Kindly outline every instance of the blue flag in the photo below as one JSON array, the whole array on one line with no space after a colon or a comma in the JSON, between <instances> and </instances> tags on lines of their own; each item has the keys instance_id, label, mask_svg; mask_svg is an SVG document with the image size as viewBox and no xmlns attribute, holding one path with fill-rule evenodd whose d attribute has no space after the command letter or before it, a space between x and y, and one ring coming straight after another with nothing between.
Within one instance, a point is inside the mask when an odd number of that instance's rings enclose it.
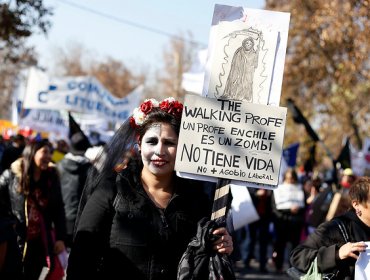
<instances>
[{"instance_id":1,"label":"blue flag","mask_svg":"<svg viewBox=\"0 0 370 280\"><path fill-rule=\"evenodd\" d=\"M289 167L295 167L296 163L298 149L299 147L299 143L294 143L287 147L288 148L283 149L283 156L286 162Z\"/></svg>"}]
</instances>

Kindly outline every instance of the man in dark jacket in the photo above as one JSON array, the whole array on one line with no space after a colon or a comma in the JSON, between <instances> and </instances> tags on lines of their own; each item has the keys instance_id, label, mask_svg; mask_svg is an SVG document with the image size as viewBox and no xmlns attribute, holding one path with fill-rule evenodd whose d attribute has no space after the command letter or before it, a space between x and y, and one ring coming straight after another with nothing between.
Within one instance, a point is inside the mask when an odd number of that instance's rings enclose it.
<instances>
[{"instance_id":1,"label":"man in dark jacket","mask_svg":"<svg viewBox=\"0 0 370 280\"><path fill-rule=\"evenodd\" d=\"M67 228L67 237L66 244L67 248L70 248L72 241L74 225L76 219L79 202L87 176L88 171L91 166L90 160L83 155L90 146L90 144L85 136L80 131L71 136L70 142L70 152L66 154L62 160L57 163L57 167L60 174L62 194L65 208Z\"/></svg>"},{"instance_id":2,"label":"man in dark jacket","mask_svg":"<svg viewBox=\"0 0 370 280\"><path fill-rule=\"evenodd\" d=\"M24 149L26 143L24 135L18 134L13 137L13 138L9 145L5 147L5 148L2 155L1 162L0 171L2 172L10 168L10 165L21 156Z\"/></svg>"}]
</instances>

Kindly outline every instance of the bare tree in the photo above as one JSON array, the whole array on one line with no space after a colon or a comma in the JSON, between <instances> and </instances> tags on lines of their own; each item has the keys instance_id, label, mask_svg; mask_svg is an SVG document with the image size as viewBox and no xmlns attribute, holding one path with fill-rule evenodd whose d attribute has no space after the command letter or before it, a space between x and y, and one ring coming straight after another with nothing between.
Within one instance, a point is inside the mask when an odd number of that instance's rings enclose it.
<instances>
[{"instance_id":1,"label":"bare tree","mask_svg":"<svg viewBox=\"0 0 370 280\"><path fill-rule=\"evenodd\" d=\"M0 50L6 49L6 51L1 53L1 57L3 61L8 59L14 62L18 61L23 55L25 47L24 44L24 40L36 32L40 31L46 34L51 25L48 17L52 14L51 8L45 7L42 0L24 0L10 1L12 0L0 4Z\"/></svg>"},{"instance_id":2,"label":"bare tree","mask_svg":"<svg viewBox=\"0 0 370 280\"><path fill-rule=\"evenodd\" d=\"M146 79L146 72L135 73L131 70L122 62L109 57L98 60L92 57L89 51L85 49L82 45L76 44L64 50L59 48L57 51L55 66L57 64L57 71L60 75L67 76L73 76L90 75L98 79L106 89L107 89L114 95L121 98L125 96L140 84L144 84Z\"/></svg>"},{"instance_id":3,"label":"bare tree","mask_svg":"<svg viewBox=\"0 0 370 280\"><path fill-rule=\"evenodd\" d=\"M164 98L165 97L171 96L182 99L184 95L184 92L181 86L182 78L182 74L190 69L197 51L199 47L192 39L192 35L189 31L185 36L181 31L180 36L171 39L169 43L169 47L164 50L163 54L163 58L164 68L158 73L157 78L161 86L161 92Z\"/></svg>"},{"instance_id":4,"label":"bare tree","mask_svg":"<svg viewBox=\"0 0 370 280\"><path fill-rule=\"evenodd\" d=\"M42 0L24 0L14 1L10 0L5 2L0 3L0 91L0 118L10 119L12 96L14 90L17 85L17 81L19 74L23 68L37 64L37 58L32 47L25 46L25 40L35 32L42 32L46 34L50 26L49 16L52 14L51 9L44 6Z\"/></svg>"},{"instance_id":5,"label":"bare tree","mask_svg":"<svg viewBox=\"0 0 370 280\"><path fill-rule=\"evenodd\" d=\"M310 1L300 0L294 1L280 0L276 1L268 0L265 8L272 10L286 11L291 13L291 18L283 86L283 101L292 97L317 129L321 138L336 155L341 147L341 140L347 135L352 135L353 143L361 149L362 139L369 132L370 76L369 70L370 36L370 11L368 2L360 0L343 1L339 0L323 1ZM292 140L303 139L293 129L287 129L287 138ZM288 133L292 132L292 138Z\"/></svg>"}]
</instances>

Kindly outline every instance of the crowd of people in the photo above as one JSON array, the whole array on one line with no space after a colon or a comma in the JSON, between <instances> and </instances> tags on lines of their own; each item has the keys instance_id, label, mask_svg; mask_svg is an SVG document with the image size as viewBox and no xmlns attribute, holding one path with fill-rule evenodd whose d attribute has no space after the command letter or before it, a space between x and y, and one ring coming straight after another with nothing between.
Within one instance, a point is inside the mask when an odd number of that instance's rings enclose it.
<instances>
[{"instance_id":1,"label":"crowd of people","mask_svg":"<svg viewBox=\"0 0 370 280\"><path fill-rule=\"evenodd\" d=\"M234 253L234 261L242 260L244 268L251 269L254 262L253 269L258 268L260 272L274 272L280 274L285 273L287 268L292 264L289 256L313 235L320 225L324 224L334 218L348 213L352 209L353 197L350 192L357 179L353 171L348 167L339 173L339 181L336 185L332 180L326 181L323 174L316 172L308 173L300 171L294 168L289 168L284 173L283 180L275 190L249 188L253 203L260 217L257 221L247 225L238 231L236 238L237 247ZM269 269L265 268L269 261L271 265ZM299 268L307 270L309 266ZM368 198L364 194L363 199Z\"/></svg>"},{"instance_id":2,"label":"crowd of people","mask_svg":"<svg viewBox=\"0 0 370 280\"><path fill-rule=\"evenodd\" d=\"M145 100L122 125L96 158L86 158L86 151L92 146L82 132L71 134L68 143L63 140L53 143L46 139L27 139L19 134L6 144L2 142L0 152L0 278L34 280L44 273L46 279L118 279L123 272L133 279L184 279L181 274L192 268L179 269L179 263L183 264L184 254L192 240L201 234L200 221L211 218L213 194L214 188L207 188L204 182L181 178L176 175L174 169L183 105L171 97L158 102L154 99ZM370 238L370 180L366 177L356 178L351 169L342 170L339 185L327 181L318 173L297 174L297 169L291 168L285 171L283 182L275 189L249 188L250 195L260 219L235 232L225 224L214 224L207 235L205 252L210 255L219 255L233 262L242 260L247 269L253 260L258 260L260 272L266 273L269 260L273 263L276 273L284 273L286 262L305 273L315 257L322 272L336 271L338 279L353 279L354 263L359 253L366 249L365 241ZM223 269L217 272L210 271L209 266L198 259L186 263L200 263L193 273L199 273L199 279L208 279L212 273L225 273ZM334 220L338 218L342 220L349 234L348 242L343 240Z\"/></svg>"}]
</instances>

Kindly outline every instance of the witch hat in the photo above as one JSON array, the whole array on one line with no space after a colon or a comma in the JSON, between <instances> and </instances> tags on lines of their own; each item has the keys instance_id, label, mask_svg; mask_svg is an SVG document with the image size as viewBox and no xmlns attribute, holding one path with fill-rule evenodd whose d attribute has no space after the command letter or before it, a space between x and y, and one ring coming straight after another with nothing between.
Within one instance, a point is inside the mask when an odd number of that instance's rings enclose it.
<instances>
[{"instance_id":1,"label":"witch hat","mask_svg":"<svg viewBox=\"0 0 370 280\"><path fill-rule=\"evenodd\" d=\"M68 112L69 122L69 132L70 148L70 152L75 155L83 155L86 151L88 148L92 147L92 146L88 138L81 129L79 125L72 116L70 112Z\"/></svg>"}]
</instances>

